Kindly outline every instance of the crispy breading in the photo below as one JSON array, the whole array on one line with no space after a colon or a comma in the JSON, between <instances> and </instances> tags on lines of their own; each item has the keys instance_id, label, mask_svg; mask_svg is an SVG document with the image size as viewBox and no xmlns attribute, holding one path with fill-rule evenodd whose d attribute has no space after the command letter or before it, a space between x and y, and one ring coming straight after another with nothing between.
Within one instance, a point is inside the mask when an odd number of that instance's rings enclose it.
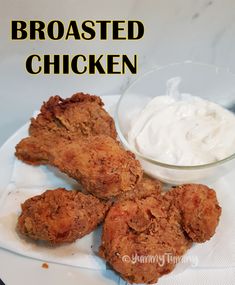
<instances>
[{"instance_id":1,"label":"crispy breading","mask_svg":"<svg viewBox=\"0 0 235 285\"><path fill-rule=\"evenodd\" d=\"M140 192L143 191L150 193L156 194L160 194L162 191L162 182L160 180L151 177L146 174L144 174L142 179L140 181L136 186L136 190Z\"/></svg>"},{"instance_id":2,"label":"crispy breading","mask_svg":"<svg viewBox=\"0 0 235 285\"><path fill-rule=\"evenodd\" d=\"M142 170L139 162L132 153L123 149L119 142L108 136L104 135L94 136L90 136L85 139L79 139L72 141L55 139L51 136L42 136L40 140L34 137L23 140L17 147L17 156L25 161L29 163L34 163L40 159L40 164L49 164L55 166L60 170L81 183L85 190L100 198L107 199L118 195L126 191L133 190L142 177Z\"/></svg>"},{"instance_id":3,"label":"crispy breading","mask_svg":"<svg viewBox=\"0 0 235 285\"><path fill-rule=\"evenodd\" d=\"M91 136L85 140L81 140L79 143L73 142L65 145L60 143L57 147L56 151L53 155L52 164L71 177L79 181L85 190L102 199L109 198L119 195L120 193L134 189L136 185L142 176L142 170L139 161L136 160L134 154L129 151L124 150L119 143L110 137L102 135L98 136Z\"/></svg>"},{"instance_id":4,"label":"crispy breading","mask_svg":"<svg viewBox=\"0 0 235 285\"><path fill-rule=\"evenodd\" d=\"M173 188L170 192L166 193L168 197L173 197L174 202L176 206L180 209L182 217L182 224L184 229L190 238L195 242L204 242L210 239L214 234L219 221L219 218L221 214L221 208L218 203L215 191L204 185L200 184L187 184Z\"/></svg>"},{"instance_id":5,"label":"crispy breading","mask_svg":"<svg viewBox=\"0 0 235 285\"><path fill-rule=\"evenodd\" d=\"M78 181L84 188L84 190L89 192L100 198L109 198L118 195L123 192L132 190L142 177L142 170L139 163L131 152L124 150L120 143L116 141L116 132L113 120L103 108L102 100L99 97L81 93L78 93L67 99L63 99L58 96L51 97L41 108L41 112L36 119L32 119L29 131L30 136L22 140L16 147L16 155L20 160L33 165L48 164L56 167Z\"/></svg>"},{"instance_id":6,"label":"crispy breading","mask_svg":"<svg viewBox=\"0 0 235 285\"><path fill-rule=\"evenodd\" d=\"M111 116L107 113L103 107L103 103L100 97L82 93L76 93L71 98L63 99L58 96L53 96L49 98L49 100L42 105L41 110L37 117L31 119L31 123L29 129L29 136L16 145L16 153L15 153L18 158L26 163L34 165L47 164L48 160L46 148L50 148L59 142L65 140L74 141L78 139L84 139L91 135L106 135L116 139L117 135L114 122ZM42 142L39 145L38 141Z\"/></svg>"},{"instance_id":7,"label":"crispy breading","mask_svg":"<svg viewBox=\"0 0 235 285\"><path fill-rule=\"evenodd\" d=\"M172 271L181 257L191 245L193 241L199 242L203 242L209 239L215 232L216 227L218 223L221 210L217 200L215 191L203 185L193 184L188 184L171 189L169 192L165 193L154 192L151 188L147 187L145 192L143 186L141 191L135 191L122 195L114 204L110 209L107 215L103 226L102 241L99 252L101 257L107 260L112 267L126 280L131 283L154 283L158 281L159 277Z\"/></svg>"},{"instance_id":8,"label":"crispy breading","mask_svg":"<svg viewBox=\"0 0 235 285\"><path fill-rule=\"evenodd\" d=\"M126 199L132 200L137 198L142 199L140 198L145 198L153 194L154 196L162 193L162 182L157 179L151 177L144 173L142 178L137 184L134 189L135 190L125 192L119 195L117 198L119 201L124 200L128 200Z\"/></svg>"},{"instance_id":9,"label":"crispy breading","mask_svg":"<svg viewBox=\"0 0 235 285\"><path fill-rule=\"evenodd\" d=\"M52 244L57 244L76 241L75 240L80 238L93 231L103 220L109 206L107 205L91 195L86 195L74 190L70 191L61 188L53 190L48 190L41 195L35 196L27 200L21 205L22 209L22 212L18 219L17 229L22 234L35 240L39 240L46 241Z\"/></svg>"},{"instance_id":10,"label":"crispy breading","mask_svg":"<svg viewBox=\"0 0 235 285\"><path fill-rule=\"evenodd\" d=\"M39 136L43 133L52 133L62 138L71 139L93 135L104 134L116 139L117 135L113 119L105 110L103 107L104 105L100 97L82 93L75 93L71 98L63 99L58 96L51 96L48 101L43 104L41 108L40 113L36 118L31 119L31 124L29 130L30 135L35 136Z\"/></svg>"},{"instance_id":11,"label":"crispy breading","mask_svg":"<svg viewBox=\"0 0 235 285\"><path fill-rule=\"evenodd\" d=\"M176 264L175 260L184 254L186 250L190 247L192 243L185 234L180 223L181 219L179 211L171 201L168 201L163 195L153 194L140 198L134 198L118 201L112 206L106 218L103 226L102 243L100 250L100 255L107 260L114 269L126 280L131 283L156 283L159 277L172 271Z\"/></svg>"},{"instance_id":12,"label":"crispy breading","mask_svg":"<svg viewBox=\"0 0 235 285\"><path fill-rule=\"evenodd\" d=\"M49 150L51 150L55 148L60 141L61 143L65 140L60 138L55 135L54 135L43 133L40 137L32 136L22 139L16 146L16 150L15 154L17 158L26 163L32 165L37 165L50 164L50 154Z\"/></svg>"}]
</instances>

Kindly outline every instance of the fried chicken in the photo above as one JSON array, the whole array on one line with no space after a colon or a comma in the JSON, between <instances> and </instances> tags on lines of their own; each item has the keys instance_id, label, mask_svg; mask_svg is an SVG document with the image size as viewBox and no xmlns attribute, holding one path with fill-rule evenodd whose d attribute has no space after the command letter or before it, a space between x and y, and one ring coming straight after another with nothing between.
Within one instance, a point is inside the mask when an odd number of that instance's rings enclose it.
<instances>
[{"instance_id":1,"label":"fried chicken","mask_svg":"<svg viewBox=\"0 0 235 285\"><path fill-rule=\"evenodd\" d=\"M182 217L182 224L184 229L192 241L197 242L204 242L210 239L214 234L219 221L219 218L221 214L221 208L218 203L215 191L211 189L204 185L198 184L186 184L181 186L176 187L167 193L167 197L173 197L174 202L176 206L180 209Z\"/></svg>"},{"instance_id":2,"label":"fried chicken","mask_svg":"<svg viewBox=\"0 0 235 285\"><path fill-rule=\"evenodd\" d=\"M131 283L146 283L150 284L158 281L159 277L172 271L180 258L192 244L193 241L202 242L209 239L214 233L219 220L221 209L218 204L214 190L210 189L203 185L191 184L177 187L166 193L159 194L159 192L155 193L152 188L143 189L133 195L124 194L111 208L105 219L102 236L102 243L100 247L100 256L107 260L112 267L126 280Z\"/></svg>"},{"instance_id":3,"label":"fried chicken","mask_svg":"<svg viewBox=\"0 0 235 285\"><path fill-rule=\"evenodd\" d=\"M15 154L17 158L26 163L32 165L36 165L51 164L50 161L50 151L53 151L54 147L55 149L59 143L67 142L68 144L68 140L64 139L52 134L48 133L43 133L40 137L32 136L22 139L16 146L16 150Z\"/></svg>"},{"instance_id":4,"label":"fried chicken","mask_svg":"<svg viewBox=\"0 0 235 285\"><path fill-rule=\"evenodd\" d=\"M143 199L141 198L145 198L153 194L154 195L156 195L162 193L162 182L161 182L157 179L152 178L146 174L144 173L142 178L136 185L134 189L135 190L125 192L120 194L117 198L120 201L130 199L134 199L137 197Z\"/></svg>"},{"instance_id":5,"label":"fried chicken","mask_svg":"<svg viewBox=\"0 0 235 285\"><path fill-rule=\"evenodd\" d=\"M57 96L50 97L48 101L44 103L36 119L31 119L31 124L29 130L30 135L37 137L45 133L52 133L59 137L69 139L84 137L91 135L96 135L103 134L116 139L117 135L113 119L105 110L103 107L104 105L100 97L82 93L76 93L71 98L63 99L61 97Z\"/></svg>"},{"instance_id":6,"label":"fried chicken","mask_svg":"<svg viewBox=\"0 0 235 285\"><path fill-rule=\"evenodd\" d=\"M65 140L74 141L78 139L85 138L91 135L99 135L101 134L109 136L116 140L117 135L114 122L111 116L107 113L103 107L103 103L100 97L82 93L76 93L71 98L63 99L58 96L51 96L48 101L43 104L40 112L36 119L32 118L29 130L29 137L22 140L16 147L16 156L24 162L34 165L47 164L48 159L42 147L36 147L39 145L34 142L41 141L41 145L45 144L48 147L52 147L59 142Z\"/></svg>"},{"instance_id":7,"label":"fried chicken","mask_svg":"<svg viewBox=\"0 0 235 285\"><path fill-rule=\"evenodd\" d=\"M21 160L29 164L35 165L46 164L52 165L76 180L83 186L85 190L100 198L106 199L118 195L123 192L132 190L142 177L142 170L140 164L135 158L134 154L124 149L116 139L116 132L113 120L102 107L103 103L99 97L78 93L69 98L64 100L57 96L49 98L49 101L42 106L41 111L37 118L32 120L29 132L30 136L22 140L16 147L16 156Z\"/></svg>"},{"instance_id":8,"label":"fried chicken","mask_svg":"<svg viewBox=\"0 0 235 285\"><path fill-rule=\"evenodd\" d=\"M146 174L144 174L142 179L140 181L136 186L136 190L140 192L143 190L149 193L158 194L156 193L160 194L162 191L162 182L157 179L151 177Z\"/></svg>"},{"instance_id":9,"label":"fried chicken","mask_svg":"<svg viewBox=\"0 0 235 285\"><path fill-rule=\"evenodd\" d=\"M90 136L85 139L78 139L73 141L63 140L55 140L50 136L42 136L40 140L34 137L23 140L17 148L17 154L19 158L25 157L23 160L28 162L35 161L37 157L43 163L52 165L76 180L78 180L85 190L100 198L105 199L116 196L126 191L133 190L142 177L142 170L140 164L132 153L123 149L119 142L105 135ZM51 145L52 140L54 143Z\"/></svg>"},{"instance_id":10,"label":"fried chicken","mask_svg":"<svg viewBox=\"0 0 235 285\"><path fill-rule=\"evenodd\" d=\"M22 234L35 240L39 240L46 241L52 244L56 244L72 242L80 238L93 231L103 220L109 206L101 202L96 198L91 195L86 195L74 190L75 191L70 191L60 188L53 190L49 190L40 195L31 198L27 200L21 205L22 209L22 212L18 219L17 229Z\"/></svg>"},{"instance_id":11,"label":"fried chicken","mask_svg":"<svg viewBox=\"0 0 235 285\"><path fill-rule=\"evenodd\" d=\"M100 255L107 260L114 269L126 280L131 283L156 283L159 277L172 271L175 266L175 262L170 262L170 258L182 256L192 243L184 233L181 224L181 218L178 210L175 205L156 192L155 196L152 192L149 197L146 193L145 197L133 197L130 199L118 201L112 206L104 222L102 237L102 244L100 248Z\"/></svg>"}]
</instances>

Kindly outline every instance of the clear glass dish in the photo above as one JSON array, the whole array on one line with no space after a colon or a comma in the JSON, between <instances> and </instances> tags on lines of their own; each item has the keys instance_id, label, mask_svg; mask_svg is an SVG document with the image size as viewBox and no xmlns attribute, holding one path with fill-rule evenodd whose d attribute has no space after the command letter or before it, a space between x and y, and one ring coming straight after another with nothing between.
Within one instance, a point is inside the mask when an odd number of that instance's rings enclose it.
<instances>
[{"instance_id":1,"label":"clear glass dish","mask_svg":"<svg viewBox=\"0 0 235 285\"><path fill-rule=\"evenodd\" d=\"M211 65L199 63L187 62L173 64L152 70L139 78L126 89L118 102L115 114L115 120L118 134L121 141L124 146L136 154L137 159L139 159L145 172L150 175L163 181L170 184L178 184L202 181L205 177L218 178L235 166L235 153L224 159L209 164L190 166L182 166L166 164L143 155L136 150L131 148L128 142L127 137L131 122L135 119L148 102L152 100L154 97L166 94L166 83L170 78L177 77L181 77L180 90L183 93L188 93L216 103L235 113L235 75L229 72L228 70Z\"/></svg>"}]
</instances>

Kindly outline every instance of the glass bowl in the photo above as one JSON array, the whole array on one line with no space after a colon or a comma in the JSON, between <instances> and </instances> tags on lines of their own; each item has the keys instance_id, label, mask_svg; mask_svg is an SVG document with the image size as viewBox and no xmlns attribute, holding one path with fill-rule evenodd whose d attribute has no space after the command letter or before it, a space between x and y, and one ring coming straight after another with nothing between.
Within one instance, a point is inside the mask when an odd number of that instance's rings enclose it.
<instances>
[{"instance_id":1,"label":"glass bowl","mask_svg":"<svg viewBox=\"0 0 235 285\"><path fill-rule=\"evenodd\" d=\"M206 177L219 178L235 166L235 152L224 159L214 162L202 165L184 166L173 165L164 163L143 155L129 145L127 137L131 124L138 116L142 110L154 97L166 94L166 84L168 80L174 77L181 77L181 82L179 88L181 93L188 93L216 103L235 113L235 75L222 68L206 64L189 62L172 64L150 71L139 78L126 89L118 102L115 114L115 119L117 130L120 140L125 147L134 153L139 160L145 172L149 175L167 183L176 185L185 183L200 182Z\"/></svg>"}]
</instances>

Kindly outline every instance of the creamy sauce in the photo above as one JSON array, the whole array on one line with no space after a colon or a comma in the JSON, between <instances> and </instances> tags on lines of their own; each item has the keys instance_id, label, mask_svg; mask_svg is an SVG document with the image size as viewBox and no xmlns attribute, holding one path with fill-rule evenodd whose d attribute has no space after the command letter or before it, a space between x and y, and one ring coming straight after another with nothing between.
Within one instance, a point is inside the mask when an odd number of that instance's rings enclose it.
<instances>
[{"instance_id":1,"label":"creamy sauce","mask_svg":"<svg viewBox=\"0 0 235 285\"><path fill-rule=\"evenodd\" d=\"M231 155L235 152L235 116L229 111L214 103L189 94L179 93L178 86L180 82L180 78L176 77L169 80L167 86L167 94L162 96L158 96L149 102L132 125L128 135L128 140L131 146L140 153L161 162L169 164L189 166L204 164L214 162L225 158Z\"/></svg>"}]
</instances>

